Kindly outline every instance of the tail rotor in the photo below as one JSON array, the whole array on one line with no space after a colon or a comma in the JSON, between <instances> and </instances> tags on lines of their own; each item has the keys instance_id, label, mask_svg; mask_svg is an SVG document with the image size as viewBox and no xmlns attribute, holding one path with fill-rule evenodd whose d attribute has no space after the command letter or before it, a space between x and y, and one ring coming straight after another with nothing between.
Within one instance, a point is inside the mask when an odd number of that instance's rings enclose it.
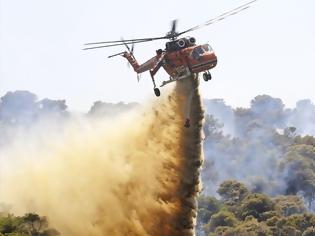
<instances>
[{"instance_id":1,"label":"tail rotor","mask_svg":"<svg viewBox=\"0 0 315 236\"><path fill-rule=\"evenodd\" d=\"M134 58L134 50L135 46L134 48L135 43L133 42L132 41L131 48L129 47L128 42L127 44L121 36L121 39L123 43L126 47L130 55ZM139 83L141 76L140 74L137 74L137 80ZM128 63L127 62L127 67L130 68L130 64Z\"/></svg>"}]
</instances>

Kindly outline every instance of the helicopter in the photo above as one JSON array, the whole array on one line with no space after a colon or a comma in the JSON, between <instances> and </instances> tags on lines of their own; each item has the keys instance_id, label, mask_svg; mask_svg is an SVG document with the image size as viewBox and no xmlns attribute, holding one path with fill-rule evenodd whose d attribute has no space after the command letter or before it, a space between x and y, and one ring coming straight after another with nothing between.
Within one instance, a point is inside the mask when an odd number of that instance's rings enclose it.
<instances>
[{"instance_id":1,"label":"helicopter","mask_svg":"<svg viewBox=\"0 0 315 236\"><path fill-rule=\"evenodd\" d=\"M188 36L184 37L178 37L227 18L249 8L257 0L253 0L249 2L224 13L201 24L180 32L177 32L177 20L173 20L171 24L171 29L165 36L149 38L125 39L110 41L87 43L86 42L84 50L96 49L119 46L125 46L128 50L108 56L108 58L119 56L126 58L129 63L137 74L138 82L140 78L139 75L144 72L149 71L153 84L154 93L158 98L161 93L159 88L156 86L155 77L154 77L161 67L166 71L169 76L168 80L162 82L161 87L173 82L189 78L198 78L199 73L203 73L203 77L204 81L208 81L212 79L212 76L210 72L217 64L217 57L209 43L200 45L196 44L196 38ZM157 40L169 40L165 45L165 49L160 49L156 50L156 55L151 58L142 64L139 64L134 55L134 45L140 43L145 43ZM187 117L184 127L190 127L190 119Z\"/></svg>"}]
</instances>

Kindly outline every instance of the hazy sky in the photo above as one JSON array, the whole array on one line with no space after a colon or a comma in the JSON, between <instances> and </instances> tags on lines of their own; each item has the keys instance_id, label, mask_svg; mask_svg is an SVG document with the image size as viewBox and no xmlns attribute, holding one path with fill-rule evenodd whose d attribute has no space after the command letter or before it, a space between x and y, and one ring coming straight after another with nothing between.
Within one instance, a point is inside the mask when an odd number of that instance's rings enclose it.
<instances>
[{"instance_id":1,"label":"hazy sky","mask_svg":"<svg viewBox=\"0 0 315 236\"><path fill-rule=\"evenodd\" d=\"M127 1L80 0L0 0L0 97L8 91L30 90L42 98L66 99L71 110L87 111L94 101L99 100L111 102L126 101L143 101L154 97L149 73L143 73L141 82L137 83L136 74L126 66L126 61L119 57L107 59L109 54L124 51L123 47L85 51L81 50L86 42L109 40L119 40L121 36L127 38L164 36L169 30L171 19L179 19L178 27L180 31L198 24L247 2L243 0L207 0L182 1L161 0L157 1L139 0ZM297 99L310 98L315 102L314 82L315 78L315 0L259 0L249 9L216 24L188 34L197 38L197 43L210 42L218 57L218 65L212 72L213 80L207 83L202 81L200 86L204 98L224 98L231 106L248 106L250 99L259 94L267 94L281 98L289 106L294 106ZM135 55L140 63L154 55L156 49L164 47L165 41L158 41L135 46ZM159 72L156 77L159 85L168 76L163 72Z\"/></svg>"}]
</instances>

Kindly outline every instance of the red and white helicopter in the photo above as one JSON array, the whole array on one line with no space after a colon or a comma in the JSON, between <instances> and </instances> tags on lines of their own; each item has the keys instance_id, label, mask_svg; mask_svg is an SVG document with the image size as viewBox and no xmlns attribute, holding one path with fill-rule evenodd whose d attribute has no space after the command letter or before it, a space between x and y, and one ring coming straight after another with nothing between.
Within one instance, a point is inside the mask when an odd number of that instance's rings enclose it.
<instances>
[{"instance_id":1,"label":"red and white helicopter","mask_svg":"<svg viewBox=\"0 0 315 236\"><path fill-rule=\"evenodd\" d=\"M258 0L253 0L234 9L224 13L204 23L180 32L176 32L177 20L172 21L171 31L164 36L151 38L142 38L125 40L125 39L113 41L97 42L84 44L87 47L83 49L86 50L126 45L127 51L122 52L109 56L109 58L120 55L126 58L137 74L139 81L139 74L149 71L153 83L155 96L160 97L160 90L157 88L154 76L162 66L169 76L169 80L163 81L160 87L162 87L167 84L173 82L187 78L197 78L199 73L203 72L203 79L206 81L211 80L211 75L209 71L217 65L217 57L209 44L197 45L195 37L183 37L179 38L179 36L198 29L202 27L210 25L249 8L251 4ZM134 44L142 43L165 39L169 40L165 45L165 49L160 49L156 50L156 55L141 65L137 61L134 55ZM186 118L185 127L189 127L190 125L189 113ZM131 44L131 48L127 45Z\"/></svg>"}]
</instances>

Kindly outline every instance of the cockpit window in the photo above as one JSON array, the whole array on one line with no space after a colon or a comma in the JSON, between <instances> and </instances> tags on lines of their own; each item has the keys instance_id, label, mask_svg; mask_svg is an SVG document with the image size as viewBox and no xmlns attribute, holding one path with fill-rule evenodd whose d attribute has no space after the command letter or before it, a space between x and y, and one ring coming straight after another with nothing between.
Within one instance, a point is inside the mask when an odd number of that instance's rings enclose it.
<instances>
[{"instance_id":1,"label":"cockpit window","mask_svg":"<svg viewBox=\"0 0 315 236\"><path fill-rule=\"evenodd\" d=\"M204 53L209 52L213 52L213 50L209 44L203 44L205 45L198 46L194 48L191 55L192 55L192 56L195 60L199 60L199 59Z\"/></svg>"},{"instance_id":2,"label":"cockpit window","mask_svg":"<svg viewBox=\"0 0 315 236\"><path fill-rule=\"evenodd\" d=\"M204 48L201 46L197 46L199 47L195 47L192 52L192 57L197 60L202 56L202 54L206 53L205 52Z\"/></svg>"},{"instance_id":3,"label":"cockpit window","mask_svg":"<svg viewBox=\"0 0 315 236\"><path fill-rule=\"evenodd\" d=\"M202 48L207 52L213 52L213 51L212 47L208 44L204 44L203 46L202 44Z\"/></svg>"}]
</instances>

